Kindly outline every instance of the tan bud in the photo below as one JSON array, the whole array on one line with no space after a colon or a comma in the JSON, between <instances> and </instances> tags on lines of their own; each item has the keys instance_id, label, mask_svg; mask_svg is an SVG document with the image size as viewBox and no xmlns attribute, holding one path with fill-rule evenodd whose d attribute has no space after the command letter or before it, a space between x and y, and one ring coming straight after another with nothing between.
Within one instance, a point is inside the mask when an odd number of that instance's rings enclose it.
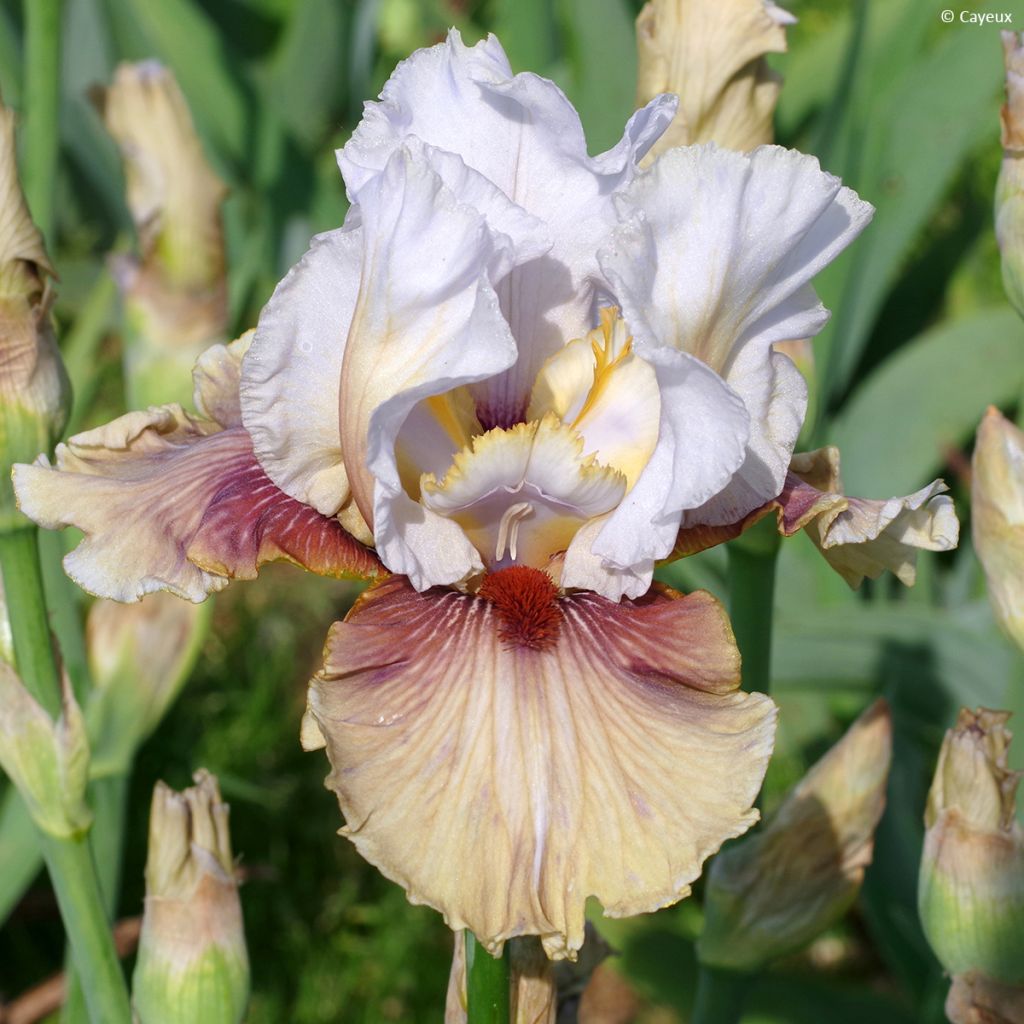
<instances>
[{"instance_id":1,"label":"tan bud","mask_svg":"<svg viewBox=\"0 0 1024 1024\"><path fill-rule=\"evenodd\" d=\"M840 918L854 900L872 856L874 832L883 810L891 753L891 720L886 702L879 700L859 717L842 739L807 773L768 820L745 841L726 847L712 862L705 895L706 925L698 943L698 955L704 964L736 970L756 970L773 959L799 949Z\"/></svg>"},{"instance_id":2,"label":"tan bud","mask_svg":"<svg viewBox=\"0 0 1024 1024\"><path fill-rule=\"evenodd\" d=\"M155 60L118 66L111 86L96 95L108 129L119 145L125 168L128 203L140 241L138 258L118 258L113 268L125 301L127 335L125 361L131 405L161 404L174 400L188 402L191 364L208 346L226 337L228 315L221 205L227 189L206 160L186 102L172 73Z\"/></svg>"},{"instance_id":3,"label":"tan bud","mask_svg":"<svg viewBox=\"0 0 1024 1024\"><path fill-rule=\"evenodd\" d=\"M151 809L146 877L146 900L137 962L133 979L133 1002L140 1024L239 1024L248 1000L249 968L228 826L228 807L222 801L215 777L202 770L194 774L195 785L178 794L161 782L155 787Z\"/></svg>"},{"instance_id":4,"label":"tan bud","mask_svg":"<svg viewBox=\"0 0 1024 1024\"><path fill-rule=\"evenodd\" d=\"M1001 415L997 409L990 407L978 429L972 464L972 524L975 550L985 570L990 598L1000 625L1017 644L1024 650L1024 434Z\"/></svg>"},{"instance_id":5,"label":"tan bud","mask_svg":"<svg viewBox=\"0 0 1024 1024\"><path fill-rule=\"evenodd\" d=\"M768 68L764 54L786 51L785 26L797 20L769 0L649 0L637 19L638 61L638 105L643 105L660 93L676 93L681 103L671 126L654 146L648 159L667 149L677 146L712 141L728 149L747 151L773 140L773 116L782 79Z\"/></svg>"},{"instance_id":6,"label":"tan bud","mask_svg":"<svg viewBox=\"0 0 1024 1024\"><path fill-rule=\"evenodd\" d=\"M32 462L41 452L48 451L60 436L66 421L70 403L70 386L56 346L50 313L51 295L48 282L54 275L41 235L33 223L17 175L14 113L0 105L0 531L26 524L16 511L9 469L14 462Z\"/></svg>"},{"instance_id":7,"label":"tan bud","mask_svg":"<svg viewBox=\"0 0 1024 1024\"><path fill-rule=\"evenodd\" d=\"M1002 109L1002 132L1003 159L995 193L995 227L1002 258L1002 273L1005 290L1018 312L1024 315L1024 37L1014 31L1001 32L1006 76L1006 101Z\"/></svg>"},{"instance_id":8,"label":"tan bud","mask_svg":"<svg viewBox=\"0 0 1024 1024\"><path fill-rule=\"evenodd\" d=\"M926 830L919 882L919 911L926 936L944 968L955 975L975 971L1003 984L1024 984L1024 832L1015 818L1015 795L1020 776L1007 767L1007 752L1012 733L1005 727L1010 714L1000 711L962 709L954 728L948 731L941 749L925 815Z\"/></svg>"}]
</instances>

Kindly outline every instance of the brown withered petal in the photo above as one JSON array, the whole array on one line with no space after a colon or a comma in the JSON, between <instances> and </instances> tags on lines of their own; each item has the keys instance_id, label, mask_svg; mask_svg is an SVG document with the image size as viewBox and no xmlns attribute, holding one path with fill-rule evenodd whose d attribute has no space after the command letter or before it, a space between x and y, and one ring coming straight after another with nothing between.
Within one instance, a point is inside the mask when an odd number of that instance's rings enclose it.
<instances>
[{"instance_id":1,"label":"brown withered petal","mask_svg":"<svg viewBox=\"0 0 1024 1024\"><path fill-rule=\"evenodd\" d=\"M65 559L66 571L88 592L122 601L135 601L148 592L164 589L195 602L226 585L231 578L249 579L267 560L286 559L322 575L371 577L383 571L375 554L350 536L336 519L326 517L279 491L259 466L238 413L238 369L245 347L245 338L228 347L217 346L197 363L196 407L222 419L192 416L173 404L130 413L101 428L81 434L57 448L55 469L45 464L15 466L15 491L24 514L49 529L75 525L87 536Z\"/></svg>"},{"instance_id":2,"label":"brown withered petal","mask_svg":"<svg viewBox=\"0 0 1024 1024\"><path fill-rule=\"evenodd\" d=\"M945 551L955 547L959 538L959 525L951 499L943 493L947 488L940 479L911 495L883 500L864 499L846 496L839 473L839 451L832 446L806 453L794 454L782 493L736 522L717 526L695 526L680 531L671 559L692 554L735 538L774 509L777 515L779 532L786 537L804 529L832 567L855 589L866 578L875 579L888 569L908 587L916 580L916 562L918 550Z\"/></svg>"},{"instance_id":3,"label":"brown withered petal","mask_svg":"<svg viewBox=\"0 0 1024 1024\"><path fill-rule=\"evenodd\" d=\"M615 604L589 593L551 599L544 609L540 589L521 607L507 590L482 588L496 600L442 589L418 593L397 576L372 587L328 637L324 666L310 685L309 704L333 767L328 779L347 822L343 831L364 857L406 888L411 900L441 909L452 929L470 928L491 951L513 936L540 935L549 957L573 956L584 940L584 900L596 895L610 916L626 916L668 905L687 895L704 861L725 839L745 832L758 817L753 805L773 744L775 707L766 696L739 692L739 659L725 613L710 595L653 591L643 599Z\"/></svg>"},{"instance_id":4,"label":"brown withered petal","mask_svg":"<svg viewBox=\"0 0 1024 1024\"><path fill-rule=\"evenodd\" d=\"M677 93L681 101L675 119L653 148L648 159L672 147L712 141L728 149L747 151L773 140L772 120L782 78L769 69L764 59L765 53L786 51L785 26L796 19L767 0L649 0L637 20L638 62L638 106L662 92Z\"/></svg>"}]
</instances>

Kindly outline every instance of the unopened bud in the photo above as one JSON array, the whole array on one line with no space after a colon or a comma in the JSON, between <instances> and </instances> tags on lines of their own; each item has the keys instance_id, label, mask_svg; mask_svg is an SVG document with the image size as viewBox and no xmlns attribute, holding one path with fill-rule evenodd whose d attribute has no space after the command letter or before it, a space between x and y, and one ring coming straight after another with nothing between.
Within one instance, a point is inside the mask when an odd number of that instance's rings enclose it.
<instances>
[{"instance_id":1,"label":"unopened bud","mask_svg":"<svg viewBox=\"0 0 1024 1024\"><path fill-rule=\"evenodd\" d=\"M91 606L87 622L87 646L93 685L85 712L92 746L93 777L126 772L139 745L151 734L182 687L195 663L209 617L209 604L196 605L168 593L157 592L132 605L99 599Z\"/></svg>"},{"instance_id":2,"label":"unopened bud","mask_svg":"<svg viewBox=\"0 0 1024 1024\"><path fill-rule=\"evenodd\" d=\"M226 338L228 314L221 207L226 189L206 160L187 105L172 73L155 61L119 65L111 86L97 96L108 129L118 144L124 161L128 203L139 239L138 258L120 258L113 267L124 298L127 330L125 365L130 404L136 407L178 400L188 404L191 367L197 357L211 345Z\"/></svg>"},{"instance_id":3,"label":"unopened bud","mask_svg":"<svg viewBox=\"0 0 1024 1024\"><path fill-rule=\"evenodd\" d=\"M874 832L882 813L891 754L891 719L886 703L880 699L861 715L839 742L807 773L763 826L748 839L724 849L712 862L705 895L706 925L697 945L699 959L706 965L742 971L757 970L771 960L799 949L841 918L855 898L872 855Z\"/></svg>"},{"instance_id":4,"label":"unopened bud","mask_svg":"<svg viewBox=\"0 0 1024 1024\"><path fill-rule=\"evenodd\" d=\"M16 511L9 467L16 462L32 462L41 452L48 451L60 436L67 419L71 395L68 380L56 346L50 314L51 295L47 281L54 275L40 234L33 223L17 175L13 113L0 104L0 531L26 524Z\"/></svg>"},{"instance_id":5,"label":"unopened bud","mask_svg":"<svg viewBox=\"0 0 1024 1024\"><path fill-rule=\"evenodd\" d=\"M726 148L745 152L773 140L773 116L782 79L767 67L764 54L786 51L785 26L797 20L770 0L742 0L728 4L715 0L649 0L637 19L638 61L638 105L642 106L660 93L676 93L681 101L673 122L653 147L647 160L672 147L712 141Z\"/></svg>"},{"instance_id":6,"label":"unopened bud","mask_svg":"<svg viewBox=\"0 0 1024 1024\"><path fill-rule=\"evenodd\" d=\"M972 464L972 523L975 550L985 570L989 593L998 621L1017 645L1024 649L1024 434L1001 415L997 409L990 407L978 429Z\"/></svg>"},{"instance_id":7,"label":"unopened bud","mask_svg":"<svg viewBox=\"0 0 1024 1024\"><path fill-rule=\"evenodd\" d=\"M62 681L62 704L60 716L55 722L30 693L8 663L0 660L0 766L17 788L37 826L54 837L67 838L83 834L90 827L91 817L85 798L89 775L89 749L84 721L66 676Z\"/></svg>"},{"instance_id":8,"label":"unopened bud","mask_svg":"<svg viewBox=\"0 0 1024 1024\"><path fill-rule=\"evenodd\" d=\"M1002 133L1003 159L995 193L995 230L1002 258L1002 275L1006 293L1018 311L1024 317L1024 40L1017 32L1003 31L1002 36L1006 82L1006 100L1002 110Z\"/></svg>"},{"instance_id":9,"label":"unopened bud","mask_svg":"<svg viewBox=\"0 0 1024 1024\"><path fill-rule=\"evenodd\" d=\"M948 731L942 746L926 810L926 830L919 882L919 909L926 936L944 968L954 975L977 971L989 979L1010 985L1024 983L1024 832L1015 818L1015 795L1020 775L1007 767L1007 752L1012 733L1006 728L1008 712L961 709L955 728Z\"/></svg>"},{"instance_id":10,"label":"unopened bud","mask_svg":"<svg viewBox=\"0 0 1024 1024\"><path fill-rule=\"evenodd\" d=\"M201 770L194 777L195 785L178 794L162 783L155 786L150 819L145 908L137 962L133 979L133 1000L139 1024L236 1024L242 1019L248 998L249 968L228 826L228 806L222 802L215 777Z\"/></svg>"}]
</instances>

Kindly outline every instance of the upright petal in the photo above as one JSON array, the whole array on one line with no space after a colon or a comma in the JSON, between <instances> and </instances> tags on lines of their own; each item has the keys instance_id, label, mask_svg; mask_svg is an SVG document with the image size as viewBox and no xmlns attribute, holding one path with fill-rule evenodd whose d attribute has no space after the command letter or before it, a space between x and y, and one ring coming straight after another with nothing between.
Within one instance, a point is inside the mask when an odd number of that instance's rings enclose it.
<instances>
[{"instance_id":1,"label":"upright petal","mask_svg":"<svg viewBox=\"0 0 1024 1024\"><path fill-rule=\"evenodd\" d=\"M359 288L363 243L358 213L350 213L344 228L315 237L309 250L278 285L262 312L251 347L243 365L241 388L242 417L259 460L270 479L288 495L310 505L325 515L334 515L349 496L349 485L342 454L339 420L339 394L345 347Z\"/></svg>"},{"instance_id":2,"label":"upright petal","mask_svg":"<svg viewBox=\"0 0 1024 1024\"><path fill-rule=\"evenodd\" d=\"M407 888L411 900L439 908L452 928L469 928L493 951L513 935L540 935L550 956L572 955L584 941L584 901L593 894L612 917L653 910L686 896L704 861L726 838L743 833L758 817L752 806L772 748L775 708L767 697L739 692L739 660L725 614L708 594L651 593L643 601L614 604L592 594L558 599L553 585L539 571L513 567L488 577L479 597L441 590L418 595L399 577L371 589L329 636L325 665L311 684L309 704L333 766L327 783L336 793L347 822L344 832L367 859Z\"/></svg>"},{"instance_id":3,"label":"upright petal","mask_svg":"<svg viewBox=\"0 0 1024 1024\"><path fill-rule=\"evenodd\" d=\"M717 372L742 399L752 419L745 460L734 487L688 518L689 523L717 524L732 521L780 492L805 411L807 388L787 358L772 351L772 343L817 334L828 317L808 281L839 254L867 223L872 209L837 179L821 171L815 158L773 147L763 147L747 157L708 145L667 152L627 188L619 201L622 223L599 258L645 359L650 347L666 347L688 352Z\"/></svg>"},{"instance_id":4,"label":"upright petal","mask_svg":"<svg viewBox=\"0 0 1024 1024\"><path fill-rule=\"evenodd\" d=\"M353 495L364 518L373 525L378 551L391 570L408 575L417 588L453 583L482 567L477 553L455 523L418 506L404 490L395 453L396 439L407 416L422 400L491 376L514 363L516 348L507 323L501 314L493 284L519 260L532 257L547 244L538 222L498 194L487 182L449 154L438 154L417 142L397 150L383 173L370 180L360 192L364 244L360 289L345 351L340 392L342 448ZM473 207L460 202L460 194L473 196Z\"/></svg>"},{"instance_id":5,"label":"upright petal","mask_svg":"<svg viewBox=\"0 0 1024 1024\"><path fill-rule=\"evenodd\" d=\"M578 115L558 86L533 74L513 75L501 46L494 36L467 48L454 29L443 44L416 53L397 67L377 103L367 104L363 120L338 157L351 197L360 200L365 184L383 170L391 154L411 136L457 155L517 204L543 220L555 241L549 253L513 270L497 288L503 310L519 346L520 359L508 373L475 388L485 426L510 426L522 418L534 377L545 358L592 326L594 296L591 279L597 272L595 252L614 219L610 196L632 177L636 164L668 124L675 110L675 98L659 97L632 118L618 147L591 159Z\"/></svg>"}]
</instances>

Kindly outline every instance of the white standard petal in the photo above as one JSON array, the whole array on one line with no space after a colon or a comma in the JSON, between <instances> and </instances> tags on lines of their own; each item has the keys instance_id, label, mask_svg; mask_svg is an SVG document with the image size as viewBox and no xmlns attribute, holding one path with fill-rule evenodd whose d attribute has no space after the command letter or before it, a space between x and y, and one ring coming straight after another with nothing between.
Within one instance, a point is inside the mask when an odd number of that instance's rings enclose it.
<instances>
[{"instance_id":1,"label":"white standard petal","mask_svg":"<svg viewBox=\"0 0 1024 1024\"><path fill-rule=\"evenodd\" d=\"M735 489L703 510L701 522L718 523L736 518L779 493L805 410L806 392L786 363L772 357L772 343L795 337L811 337L821 329L829 316L808 282L849 244L869 221L873 209L807 156L775 147L763 147L747 157L709 145L669 151L626 189L618 201L623 222L599 257L644 358L648 344L690 352L720 374L743 400L752 418L746 461Z\"/></svg>"},{"instance_id":2,"label":"white standard petal","mask_svg":"<svg viewBox=\"0 0 1024 1024\"><path fill-rule=\"evenodd\" d=\"M255 337L243 364L241 391L242 417L261 465L274 483L287 494L333 516L349 496L349 484L342 457L339 421L339 390L346 340L358 292L362 254L362 237L357 215L350 214L347 227L315 237L310 249L279 284L261 314Z\"/></svg>"},{"instance_id":3,"label":"white standard petal","mask_svg":"<svg viewBox=\"0 0 1024 1024\"><path fill-rule=\"evenodd\" d=\"M611 196L631 178L639 161L668 124L675 111L675 97L658 97L631 118L620 144L601 156L590 158L579 116L558 86L533 74L512 75L506 56L494 36L468 48L454 29L443 44L418 52L398 66L377 103L368 104L362 121L338 157L351 196L358 200L365 185L383 170L391 154L412 136L459 156L515 203L543 220L555 241L551 252L513 270L496 288L521 356L509 372L474 388L484 426L510 426L521 419L535 374L546 357L591 326L594 298L591 280L597 273L596 250L615 220Z\"/></svg>"},{"instance_id":4,"label":"white standard petal","mask_svg":"<svg viewBox=\"0 0 1024 1024\"><path fill-rule=\"evenodd\" d=\"M634 486L607 520L591 546L591 553L609 568L626 596L639 596L644 590L654 561L666 557L674 547L683 510L699 506L724 488L744 459L750 419L741 399L709 368L686 353L663 348L648 347L637 352L654 367L660 391L661 409L657 446ZM595 569L588 559L586 575L576 576L586 562L568 559L563 577L563 586L581 587L590 585ZM598 592L611 593L606 586Z\"/></svg>"},{"instance_id":5,"label":"white standard petal","mask_svg":"<svg viewBox=\"0 0 1024 1024\"><path fill-rule=\"evenodd\" d=\"M409 576L416 589L456 582L481 567L479 556L456 524L419 507L403 488L395 451L396 439L409 413L423 400L496 374L515 362L516 348L493 286L517 261L534 255L545 243L536 221L493 192L470 171L455 166L450 158L417 143L397 149L384 172L368 182L359 194L363 225L362 276L344 358L340 399L342 448L353 494L363 516L372 523L378 551L390 569ZM445 176L462 191L475 189L486 211L463 204L444 180Z\"/></svg>"}]
</instances>

